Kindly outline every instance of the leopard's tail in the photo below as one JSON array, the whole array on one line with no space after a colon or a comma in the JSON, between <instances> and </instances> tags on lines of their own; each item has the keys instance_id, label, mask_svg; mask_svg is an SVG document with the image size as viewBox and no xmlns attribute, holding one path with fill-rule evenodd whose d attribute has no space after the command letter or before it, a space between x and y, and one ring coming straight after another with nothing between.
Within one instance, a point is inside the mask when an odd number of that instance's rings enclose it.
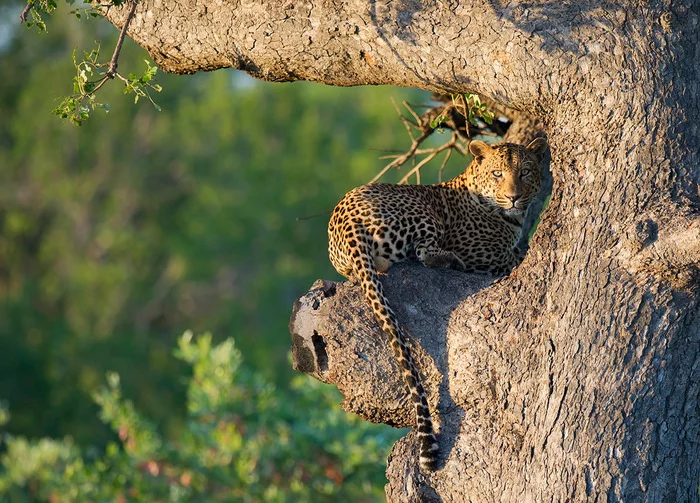
<instances>
[{"instance_id":1,"label":"leopard's tail","mask_svg":"<svg viewBox=\"0 0 700 503\"><path fill-rule=\"evenodd\" d=\"M418 369L411 354L408 337L398 323L396 315L390 307L384 294L382 285L374 264L372 250L363 227L355 233L354 253L352 258L354 271L360 280L364 294L379 324L386 335L401 369L404 380L409 390L416 413L416 427L420 442L420 465L424 470L433 471L437 469L439 448L426 396Z\"/></svg>"}]
</instances>

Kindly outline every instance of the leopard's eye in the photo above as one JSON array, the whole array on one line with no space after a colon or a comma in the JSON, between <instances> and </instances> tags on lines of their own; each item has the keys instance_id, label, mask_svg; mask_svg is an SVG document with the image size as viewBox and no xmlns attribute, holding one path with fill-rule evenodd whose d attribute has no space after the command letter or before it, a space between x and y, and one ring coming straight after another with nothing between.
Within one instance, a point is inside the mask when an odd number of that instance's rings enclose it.
<instances>
[{"instance_id":1,"label":"leopard's eye","mask_svg":"<svg viewBox=\"0 0 700 503\"><path fill-rule=\"evenodd\" d=\"M522 169L520 172L521 177L524 177L530 174L531 172L531 170L529 169Z\"/></svg>"},{"instance_id":2,"label":"leopard's eye","mask_svg":"<svg viewBox=\"0 0 700 503\"><path fill-rule=\"evenodd\" d=\"M498 170L494 170L493 172L492 170L492 175L496 178L500 178L502 175L502 171Z\"/></svg>"}]
</instances>

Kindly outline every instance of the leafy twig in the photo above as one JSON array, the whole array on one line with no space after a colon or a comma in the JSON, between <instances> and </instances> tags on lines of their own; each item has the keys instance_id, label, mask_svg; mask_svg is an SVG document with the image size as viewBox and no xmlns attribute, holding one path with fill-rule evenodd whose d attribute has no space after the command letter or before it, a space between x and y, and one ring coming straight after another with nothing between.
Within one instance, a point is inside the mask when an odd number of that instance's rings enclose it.
<instances>
[{"instance_id":1,"label":"leafy twig","mask_svg":"<svg viewBox=\"0 0 700 503\"><path fill-rule=\"evenodd\" d=\"M116 78L122 81L125 87L124 93L134 93L134 101L138 102L141 97L146 97L156 109L161 110L151 96L150 91L161 92L161 87L153 82L158 68L146 61L146 70L140 77L132 73L125 77L117 71L120 54L131 22L134 17L139 0L131 0L130 5L109 63L99 63L100 44L90 52L84 52L84 58L78 62L74 51L73 60L77 73L74 79L74 94L66 97L52 112L76 125L80 126L93 110L101 108L108 112L110 108L108 104L95 101L96 93L110 80ZM21 22L26 22L29 12L34 20L26 26L36 25L40 30L45 31L46 27L41 17L41 12L52 13L56 7L56 0L29 0L20 17ZM105 2L95 2L88 4L88 8L80 8L70 11L80 19L83 15L94 16L100 15L100 9L123 6L128 0L110 0Z\"/></svg>"},{"instance_id":2,"label":"leafy twig","mask_svg":"<svg viewBox=\"0 0 700 503\"><path fill-rule=\"evenodd\" d=\"M28 0L28 1L20 15L20 22L30 28L34 26L40 31L46 31L46 25L41 15L41 12L50 14L57 8L57 0ZM32 21L28 21L28 16L31 12Z\"/></svg>"},{"instance_id":3,"label":"leafy twig","mask_svg":"<svg viewBox=\"0 0 700 503\"><path fill-rule=\"evenodd\" d=\"M118 60L129 25L134 15L137 5L137 0L133 0L131 7L119 35L114 51L107 70L103 74L101 78L95 83L93 89L86 94L87 97L93 95L109 80L118 77L125 81L127 80L117 73ZM98 67L102 65L94 65Z\"/></svg>"},{"instance_id":4,"label":"leafy twig","mask_svg":"<svg viewBox=\"0 0 700 503\"><path fill-rule=\"evenodd\" d=\"M109 68L105 74L107 78L113 78L117 73L118 59L129 25L134 16L137 5L137 0L132 0L132 5L122 28L109 65Z\"/></svg>"}]
</instances>

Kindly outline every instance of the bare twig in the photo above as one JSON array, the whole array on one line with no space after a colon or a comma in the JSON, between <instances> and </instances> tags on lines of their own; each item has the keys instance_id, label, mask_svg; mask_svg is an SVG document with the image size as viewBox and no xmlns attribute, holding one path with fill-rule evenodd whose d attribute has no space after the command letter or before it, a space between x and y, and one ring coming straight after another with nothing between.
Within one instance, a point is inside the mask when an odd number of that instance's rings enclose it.
<instances>
[{"instance_id":1,"label":"bare twig","mask_svg":"<svg viewBox=\"0 0 700 503\"><path fill-rule=\"evenodd\" d=\"M452 149L448 149L442 163L438 173L438 182L441 183L442 181L442 176L446 165L450 157L453 150Z\"/></svg>"},{"instance_id":2,"label":"bare twig","mask_svg":"<svg viewBox=\"0 0 700 503\"><path fill-rule=\"evenodd\" d=\"M299 217L297 217L294 219L298 222L308 220L331 213L333 209L329 209L321 212L305 216Z\"/></svg>"},{"instance_id":3,"label":"bare twig","mask_svg":"<svg viewBox=\"0 0 700 503\"><path fill-rule=\"evenodd\" d=\"M442 174L453 150L463 155L469 154L467 146L470 138L477 135L503 136L509 124L497 121L490 125L480 121L476 124L471 124L468 119L472 105L467 103L463 95L455 96L432 96L440 104L429 109L421 115L417 114L411 105L405 101L401 103L408 113L408 116L404 115L396 102L392 99L393 104L406 130L411 142L410 146L405 153L384 155L379 159L392 159L372 180L371 184L381 179L391 168L400 168L410 160L413 165L411 169L398 183L405 183L414 175L420 184L420 169L434 159L440 152L447 151L439 170L439 180L442 181ZM436 130L449 129L453 132L451 139L438 147L432 148L420 148L422 143ZM417 156L425 156L420 161ZM418 130L418 134L414 134L414 130Z\"/></svg>"},{"instance_id":4,"label":"bare twig","mask_svg":"<svg viewBox=\"0 0 700 503\"><path fill-rule=\"evenodd\" d=\"M402 115L401 111L393 97L391 97L391 100L398 115L403 124L412 140L414 139L410 126L413 125Z\"/></svg>"},{"instance_id":5,"label":"bare twig","mask_svg":"<svg viewBox=\"0 0 700 503\"><path fill-rule=\"evenodd\" d=\"M436 157L437 153L433 152L413 167L409 173L402 178L399 182L399 184L405 184L414 173L417 177L417 183L420 183L419 173L421 168L426 164Z\"/></svg>"},{"instance_id":6,"label":"bare twig","mask_svg":"<svg viewBox=\"0 0 700 503\"><path fill-rule=\"evenodd\" d=\"M402 178L399 182L399 184L406 183L410 177L414 174L418 174L419 170L426 164L436 157L439 153L445 150L451 150L455 145L458 139L458 135L453 134L451 139L447 142L440 146L429 150L425 152L429 154L425 158L416 164L409 173Z\"/></svg>"},{"instance_id":7,"label":"bare twig","mask_svg":"<svg viewBox=\"0 0 700 503\"><path fill-rule=\"evenodd\" d=\"M409 135L412 139L412 144L408 151L404 154L399 156L385 167L381 172L370 181L371 184L378 180L392 168L396 168L402 166L403 164L414 156L416 151L420 145L432 132L432 130L428 132L424 131L418 138L413 139L412 135L409 132Z\"/></svg>"},{"instance_id":8,"label":"bare twig","mask_svg":"<svg viewBox=\"0 0 700 503\"><path fill-rule=\"evenodd\" d=\"M27 22L27 16L34 6L34 0L29 0L25 6L19 17L21 23L23 24Z\"/></svg>"},{"instance_id":9,"label":"bare twig","mask_svg":"<svg viewBox=\"0 0 700 503\"><path fill-rule=\"evenodd\" d=\"M416 124L421 124L421 117L418 116L409 104L405 101L401 102L411 114L414 118L416 122Z\"/></svg>"}]
</instances>

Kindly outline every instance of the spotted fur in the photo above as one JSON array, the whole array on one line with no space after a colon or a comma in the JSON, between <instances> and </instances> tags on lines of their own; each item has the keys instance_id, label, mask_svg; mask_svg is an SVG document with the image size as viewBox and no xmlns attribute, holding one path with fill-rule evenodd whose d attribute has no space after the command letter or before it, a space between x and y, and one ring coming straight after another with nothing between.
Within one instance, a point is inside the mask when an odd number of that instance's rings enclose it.
<instances>
[{"instance_id":1,"label":"spotted fur","mask_svg":"<svg viewBox=\"0 0 700 503\"><path fill-rule=\"evenodd\" d=\"M439 448L420 374L411 355L408 336L387 301L378 274L387 270L395 263L416 258L427 267L450 267L461 271L505 275L523 259L515 246L520 237L524 212L540 189L540 161L547 147L545 139L537 139L526 147L508 143L490 146L480 141L472 141L469 149L475 157L462 174L451 180L437 185L412 185L371 184L352 189L336 206L330 219L328 231L330 260L338 272L348 278L358 279L375 317L389 341L400 367L416 411L416 425L421 442L420 463L424 470L434 471L437 467Z\"/></svg>"}]
</instances>

